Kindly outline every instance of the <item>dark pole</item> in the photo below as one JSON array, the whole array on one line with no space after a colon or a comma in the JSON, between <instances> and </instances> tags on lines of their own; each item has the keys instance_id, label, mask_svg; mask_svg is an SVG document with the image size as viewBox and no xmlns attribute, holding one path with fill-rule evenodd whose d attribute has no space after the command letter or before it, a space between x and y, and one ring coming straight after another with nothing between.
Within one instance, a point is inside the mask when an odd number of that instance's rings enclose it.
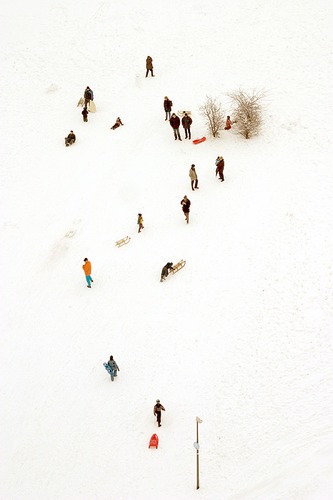
<instances>
[{"instance_id":1,"label":"dark pole","mask_svg":"<svg viewBox=\"0 0 333 500\"><path fill-rule=\"evenodd\" d=\"M196 488L197 490L200 488L199 479L199 433L198 429L199 427L199 423L202 423L202 420L198 417L196 417L196 441L195 445L196 451L196 463L197 479L197 483Z\"/></svg>"}]
</instances>

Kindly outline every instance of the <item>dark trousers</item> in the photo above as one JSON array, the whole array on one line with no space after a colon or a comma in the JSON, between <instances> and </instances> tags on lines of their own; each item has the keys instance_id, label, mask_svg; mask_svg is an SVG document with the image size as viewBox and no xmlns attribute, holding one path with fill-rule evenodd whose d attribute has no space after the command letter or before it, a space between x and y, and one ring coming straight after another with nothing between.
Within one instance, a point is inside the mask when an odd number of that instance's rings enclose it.
<instances>
[{"instance_id":1,"label":"dark trousers","mask_svg":"<svg viewBox=\"0 0 333 500\"><path fill-rule=\"evenodd\" d=\"M184 128L185 132L185 140L188 136L189 139L191 139L191 132L189 126L188 128Z\"/></svg>"},{"instance_id":2,"label":"dark trousers","mask_svg":"<svg viewBox=\"0 0 333 500\"><path fill-rule=\"evenodd\" d=\"M170 121L170 117L171 111L164 111L166 112L166 116L165 120L169 119Z\"/></svg>"},{"instance_id":3,"label":"dark trousers","mask_svg":"<svg viewBox=\"0 0 333 500\"><path fill-rule=\"evenodd\" d=\"M176 140L178 135L178 139L181 140L179 129L178 127L177 129L173 129L175 138Z\"/></svg>"},{"instance_id":4,"label":"dark trousers","mask_svg":"<svg viewBox=\"0 0 333 500\"><path fill-rule=\"evenodd\" d=\"M151 73L152 78L154 76L153 73L153 69L147 69L146 72L146 77L147 77L150 70Z\"/></svg>"},{"instance_id":5,"label":"dark trousers","mask_svg":"<svg viewBox=\"0 0 333 500\"><path fill-rule=\"evenodd\" d=\"M194 179L196 180L192 180L191 183L192 190L197 189L198 187L198 179Z\"/></svg>"}]
</instances>

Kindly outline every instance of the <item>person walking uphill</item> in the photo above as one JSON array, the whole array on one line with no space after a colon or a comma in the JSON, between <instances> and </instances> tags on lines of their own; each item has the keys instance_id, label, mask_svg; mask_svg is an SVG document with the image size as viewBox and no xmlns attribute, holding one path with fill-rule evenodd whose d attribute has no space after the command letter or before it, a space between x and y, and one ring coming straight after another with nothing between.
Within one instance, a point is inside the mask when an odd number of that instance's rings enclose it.
<instances>
[{"instance_id":1,"label":"person walking uphill","mask_svg":"<svg viewBox=\"0 0 333 500\"><path fill-rule=\"evenodd\" d=\"M189 169L189 174L191 181L191 187L194 192L195 189L199 189L198 184L198 179L194 164L192 164L190 170Z\"/></svg>"},{"instance_id":2,"label":"person walking uphill","mask_svg":"<svg viewBox=\"0 0 333 500\"><path fill-rule=\"evenodd\" d=\"M154 77L153 70L153 66L152 61L153 61L152 57L148 55L146 59L146 78L148 75L149 71L151 72L151 76Z\"/></svg>"},{"instance_id":3,"label":"person walking uphill","mask_svg":"<svg viewBox=\"0 0 333 500\"><path fill-rule=\"evenodd\" d=\"M158 400L157 398L156 403L154 406L154 410L153 412L156 417L158 425L158 427L161 427L161 411L165 411L165 409L163 405L161 404L159 398Z\"/></svg>"},{"instance_id":4,"label":"person walking uphill","mask_svg":"<svg viewBox=\"0 0 333 500\"><path fill-rule=\"evenodd\" d=\"M215 162L216 168L216 177L219 173L219 176L222 183L224 180L224 160L222 156L218 156Z\"/></svg>"},{"instance_id":5,"label":"person walking uphill","mask_svg":"<svg viewBox=\"0 0 333 500\"><path fill-rule=\"evenodd\" d=\"M170 121L170 115L173 103L172 102L167 96L165 96L164 101L164 109L166 114L165 121L169 119Z\"/></svg>"},{"instance_id":6,"label":"person walking uphill","mask_svg":"<svg viewBox=\"0 0 333 500\"><path fill-rule=\"evenodd\" d=\"M114 377L118 376L117 375L117 371L121 371L120 370L115 360L114 361L112 354L108 362L108 366L110 367L111 371L110 375L111 377L111 381L114 381Z\"/></svg>"},{"instance_id":7,"label":"person walking uphill","mask_svg":"<svg viewBox=\"0 0 333 500\"><path fill-rule=\"evenodd\" d=\"M139 234L143 228L144 230L143 221L143 217L141 213L139 213L138 216L137 224L139 225L138 232Z\"/></svg>"},{"instance_id":8,"label":"person walking uphill","mask_svg":"<svg viewBox=\"0 0 333 500\"><path fill-rule=\"evenodd\" d=\"M186 113L185 113L182 119L182 125L184 129L185 133L185 140L188 136L188 139L191 139L191 133L190 129L192 122L192 118Z\"/></svg>"},{"instance_id":9,"label":"person walking uphill","mask_svg":"<svg viewBox=\"0 0 333 500\"><path fill-rule=\"evenodd\" d=\"M190 201L187 197L186 194L181 202L183 213L184 213L186 222L189 223L189 215L191 202Z\"/></svg>"},{"instance_id":10,"label":"person walking uphill","mask_svg":"<svg viewBox=\"0 0 333 500\"><path fill-rule=\"evenodd\" d=\"M86 106L83 109L82 113L83 117L83 121L86 122L88 122L88 114L89 112Z\"/></svg>"},{"instance_id":11,"label":"person walking uphill","mask_svg":"<svg viewBox=\"0 0 333 500\"><path fill-rule=\"evenodd\" d=\"M91 263L86 257L84 260L84 264L82 267L84 271L87 283L87 287L90 288L91 288L91 282L93 282L93 280L91 277Z\"/></svg>"},{"instance_id":12,"label":"person walking uphill","mask_svg":"<svg viewBox=\"0 0 333 500\"><path fill-rule=\"evenodd\" d=\"M173 264L172 262L168 262L162 269L161 273L161 277L160 282L163 282L166 278L171 270L173 270Z\"/></svg>"},{"instance_id":13,"label":"person walking uphill","mask_svg":"<svg viewBox=\"0 0 333 500\"><path fill-rule=\"evenodd\" d=\"M170 119L170 124L173 129L174 135L175 140L177 140L177 136L180 141L182 140L180 136L179 128L180 124L180 118L174 113L173 113Z\"/></svg>"},{"instance_id":14,"label":"person walking uphill","mask_svg":"<svg viewBox=\"0 0 333 500\"><path fill-rule=\"evenodd\" d=\"M86 107L90 104L90 100L92 100L94 99L93 92L90 88L91 87L87 86L84 92L84 97L85 107Z\"/></svg>"}]
</instances>

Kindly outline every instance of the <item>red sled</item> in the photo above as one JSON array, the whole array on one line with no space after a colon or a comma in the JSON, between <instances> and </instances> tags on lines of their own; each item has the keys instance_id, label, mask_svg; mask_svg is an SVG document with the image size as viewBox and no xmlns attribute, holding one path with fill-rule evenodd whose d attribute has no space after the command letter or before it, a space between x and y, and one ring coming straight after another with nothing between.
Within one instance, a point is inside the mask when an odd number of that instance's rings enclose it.
<instances>
[{"instance_id":1,"label":"red sled","mask_svg":"<svg viewBox=\"0 0 333 500\"><path fill-rule=\"evenodd\" d=\"M157 435L158 434L153 434L150 439L149 445L149 449L151 447L155 447L157 449L158 447L159 439Z\"/></svg>"},{"instance_id":2,"label":"red sled","mask_svg":"<svg viewBox=\"0 0 333 500\"><path fill-rule=\"evenodd\" d=\"M206 137L201 137L203 138L193 140L193 142L192 140L193 144L198 144L203 142L206 141Z\"/></svg>"}]
</instances>

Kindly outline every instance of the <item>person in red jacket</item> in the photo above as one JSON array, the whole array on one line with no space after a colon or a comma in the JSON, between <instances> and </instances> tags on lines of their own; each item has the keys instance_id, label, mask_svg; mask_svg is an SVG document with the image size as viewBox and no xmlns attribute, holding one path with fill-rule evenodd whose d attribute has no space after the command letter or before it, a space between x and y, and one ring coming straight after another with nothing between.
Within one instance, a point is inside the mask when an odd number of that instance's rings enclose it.
<instances>
[{"instance_id":1,"label":"person in red jacket","mask_svg":"<svg viewBox=\"0 0 333 500\"><path fill-rule=\"evenodd\" d=\"M84 260L84 264L82 267L84 271L87 283L87 287L90 288L91 288L91 282L93 282L93 280L91 277L91 263L86 257Z\"/></svg>"},{"instance_id":2,"label":"person in red jacket","mask_svg":"<svg viewBox=\"0 0 333 500\"><path fill-rule=\"evenodd\" d=\"M174 133L175 140L177 140L177 136L180 141L183 139L181 139L179 130L180 124L180 118L174 113L173 113L170 119L170 124L173 129Z\"/></svg>"},{"instance_id":3,"label":"person in red jacket","mask_svg":"<svg viewBox=\"0 0 333 500\"><path fill-rule=\"evenodd\" d=\"M228 130L232 129L231 128L232 123L230 117L231 116L227 116L225 128L223 129Z\"/></svg>"}]
</instances>

